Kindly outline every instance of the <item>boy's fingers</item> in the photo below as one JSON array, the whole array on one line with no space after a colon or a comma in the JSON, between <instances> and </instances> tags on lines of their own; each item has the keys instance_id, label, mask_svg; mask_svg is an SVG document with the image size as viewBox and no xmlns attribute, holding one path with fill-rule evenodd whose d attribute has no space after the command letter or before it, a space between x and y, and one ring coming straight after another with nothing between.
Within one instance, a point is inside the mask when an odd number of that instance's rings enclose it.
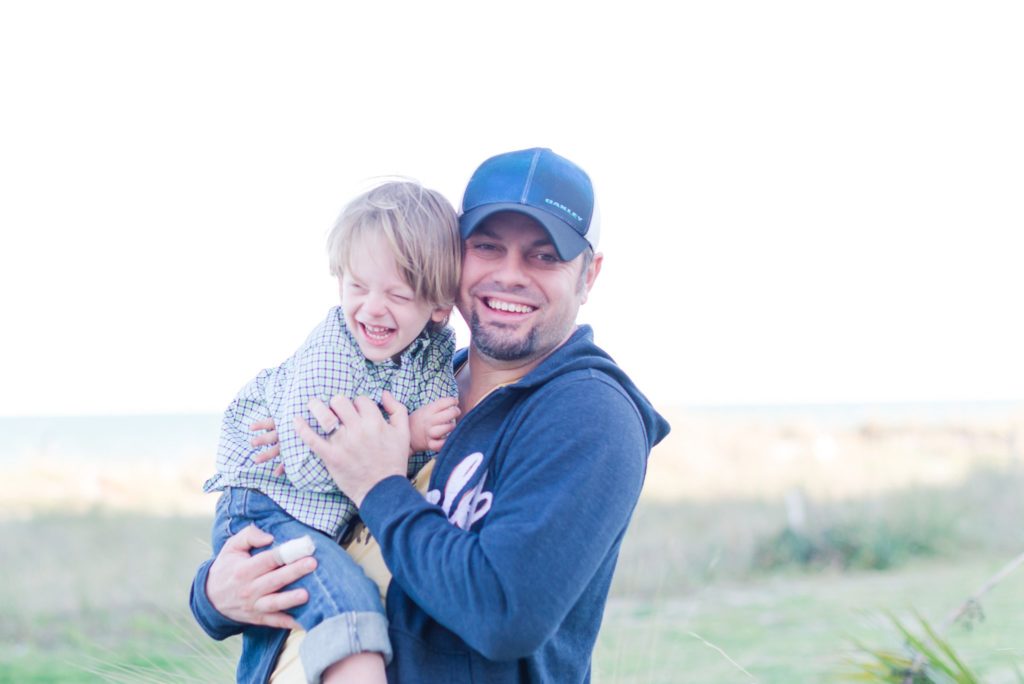
<instances>
[{"instance_id":1,"label":"boy's fingers","mask_svg":"<svg viewBox=\"0 0 1024 684\"><path fill-rule=\"evenodd\" d=\"M431 425L427 430L427 437L434 439L444 439L451 431L452 427L450 423L442 423L444 424Z\"/></svg>"},{"instance_id":2,"label":"boy's fingers","mask_svg":"<svg viewBox=\"0 0 1024 684\"><path fill-rule=\"evenodd\" d=\"M443 397L434 401L430 404L435 410L440 411L447 409L454 406L458 406L458 397Z\"/></svg>"},{"instance_id":3,"label":"boy's fingers","mask_svg":"<svg viewBox=\"0 0 1024 684\"><path fill-rule=\"evenodd\" d=\"M436 452L440 451L444 444L446 440L443 438L438 439L432 438L428 439L427 446L428 450Z\"/></svg>"},{"instance_id":4,"label":"boy's fingers","mask_svg":"<svg viewBox=\"0 0 1024 684\"><path fill-rule=\"evenodd\" d=\"M249 426L251 431L264 430L273 430L275 427L275 421L271 418L265 418L254 422Z\"/></svg>"},{"instance_id":5,"label":"boy's fingers","mask_svg":"<svg viewBox=\"0 0 1024 684\"><path fill-rule=\"evenodd\" d=\"M271 448L254 455L251 459L256 463L263 463L271 460L280 455L280 445L276 445Z\"/></svg>"},{"instance_id":6,"label":"boy's fingers","mask_svg":"<svg viewBox=\"0 0 1024 684\"><path fill-rule=\"evenodd\" d=\"M449 407L437 412L438 419L448 422L453 422L461 413L461 411L457 405Z\"/></svg>"},{"instance_id":7,"label":"boy's fingers","mask_svg":"<svg viewBox=\"0 0 1024 684\"><path fill-rule=\"evenodd\" d=\"M275 444L278 442L278 435L276 429L274 429L255 436L250 441L251 446L263 446Z\"/></svg>"},{"instance_id":8,"label":"boy's fingers","mask_svg":"<svg viewBox=\"0 0 1024 684\"><path fill-rule=\"evenodd\" d=\"M285 476L285 467L283 463L278 465L273 471L273 475L277 477Z\"/></svg>"}]
</instances>

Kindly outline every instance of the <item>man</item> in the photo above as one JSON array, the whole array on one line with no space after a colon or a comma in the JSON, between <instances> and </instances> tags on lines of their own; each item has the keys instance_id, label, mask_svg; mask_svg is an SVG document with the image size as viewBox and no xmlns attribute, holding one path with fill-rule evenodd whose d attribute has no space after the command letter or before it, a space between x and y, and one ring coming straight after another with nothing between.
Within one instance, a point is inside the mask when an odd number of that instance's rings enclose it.
<instances>
[{"instance_id":1,"label":"man","mask_svg":"<svg viewBox=\"0 0 1024 684\"><path fill-rule=\"evenodd\" d=\"M592 185L582 168L544 148L493 156L478 168L466 188L460 225L464 249L458 308L470 326L471 346L455 358L461 416L437 457L425 498L404 477L408 448L408 419L403 406L386 398L387 422L371 400L335 397L328 407L317 403L314 413L324 427L340 426L326 441L303 423L296 425L306 442L323 460L337 483L357 504L393 576L386 598L394 658L388 668L389 682L588 682L590 662L621 541L642 486L648 452L670 429L629 379L593 342L589 327L575 325L576 316L601 270L603 255L594 253L598 231ZM272 541L254 528L238 534L213 563L200 568L193 591L193 610L202 627L218 639L236 632L241 622L294 628L286 609L305 600L301 591L278 591L316 565L312 558L277 568L269 553L249 557L249 550Z\"/></svg>"}]
</instances>

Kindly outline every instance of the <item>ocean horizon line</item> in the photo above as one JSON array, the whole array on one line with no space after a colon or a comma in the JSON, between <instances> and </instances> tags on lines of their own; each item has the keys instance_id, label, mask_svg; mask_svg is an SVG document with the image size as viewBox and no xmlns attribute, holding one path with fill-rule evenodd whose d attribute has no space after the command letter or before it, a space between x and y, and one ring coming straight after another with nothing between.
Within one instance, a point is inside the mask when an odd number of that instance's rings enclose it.
<instances>
[{"instance_id":1,"label":"ocean horizon line","mask_svg":"<svg viewBox=\"0 0 1024 684\"><path fill-rule=\"evenodd\" d=\"M655 406L670 411L741 413L754 412L758 413L825 412L865 409L873 409L898 411L917 408L954 409L963 408L975 410L1024 409L1024 398L1014 399L963 399L889 400L867 401L858 400L844 401L773 401L673 402L657 401ZM143 419L185 419L192 418L201 420L221 417L221 411L179 411L100 412L94 413L18 413L0 414L0 420L27 421L53 419L70 420L101 419L106 420Z\"/></svg>"}]
</instances>

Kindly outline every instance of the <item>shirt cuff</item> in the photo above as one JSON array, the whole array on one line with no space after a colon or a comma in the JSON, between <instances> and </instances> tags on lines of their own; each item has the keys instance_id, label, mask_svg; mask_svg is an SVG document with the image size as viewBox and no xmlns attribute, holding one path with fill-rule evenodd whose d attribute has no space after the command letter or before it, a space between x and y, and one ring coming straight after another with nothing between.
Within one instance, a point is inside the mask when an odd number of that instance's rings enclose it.
<instances>
[{"instance_id":1,"label":"shirt cuff","mask_svg":"<svg viewBox=\"0 0 1024 684\"><path fill-rule=\"evenodd\" d=\"M190 593L190 607L195 618L200 627L211 637L216 640L222 640L231 636L241 633L248 625L234 621L220 613L209 600L205 590L210 567L214 559L209 559L200 566L193 581Z\"/></svg>"}]
</instances>

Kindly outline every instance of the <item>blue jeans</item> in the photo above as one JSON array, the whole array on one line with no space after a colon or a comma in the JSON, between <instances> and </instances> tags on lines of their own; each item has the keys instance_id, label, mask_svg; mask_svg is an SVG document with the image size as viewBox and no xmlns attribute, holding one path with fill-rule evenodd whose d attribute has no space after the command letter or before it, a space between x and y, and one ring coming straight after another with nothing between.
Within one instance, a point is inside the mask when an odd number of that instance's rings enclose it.
<instances>
[{"instance_id":1,"label":"blue jeans","mask_svg":"<svg viewBox=\"0 0 1024 684\"><path fill-rule=\"evenodd\" d=\"M252 524L275 537L272 546L252 553L261 553L292 539L309 534L315 545L316 570L291 584L285 589L305 588L310 596L307 602L288 611L308 633L300 646L300 656L308 682L317 683L326 668L350 655L362 652L379 652L389 663L392 656L387 623L377 586L331 537L292 518L274 501L258 491L242 488L226 488L218 501L212 534L213 552L217 555L229 537ZM267 655L266 650L280 638L280 630L255 626L244 631L242 653L237 672L238 682L251 681L254 673L260 671L260 664Z\"/></svg>"}]
</instances>

